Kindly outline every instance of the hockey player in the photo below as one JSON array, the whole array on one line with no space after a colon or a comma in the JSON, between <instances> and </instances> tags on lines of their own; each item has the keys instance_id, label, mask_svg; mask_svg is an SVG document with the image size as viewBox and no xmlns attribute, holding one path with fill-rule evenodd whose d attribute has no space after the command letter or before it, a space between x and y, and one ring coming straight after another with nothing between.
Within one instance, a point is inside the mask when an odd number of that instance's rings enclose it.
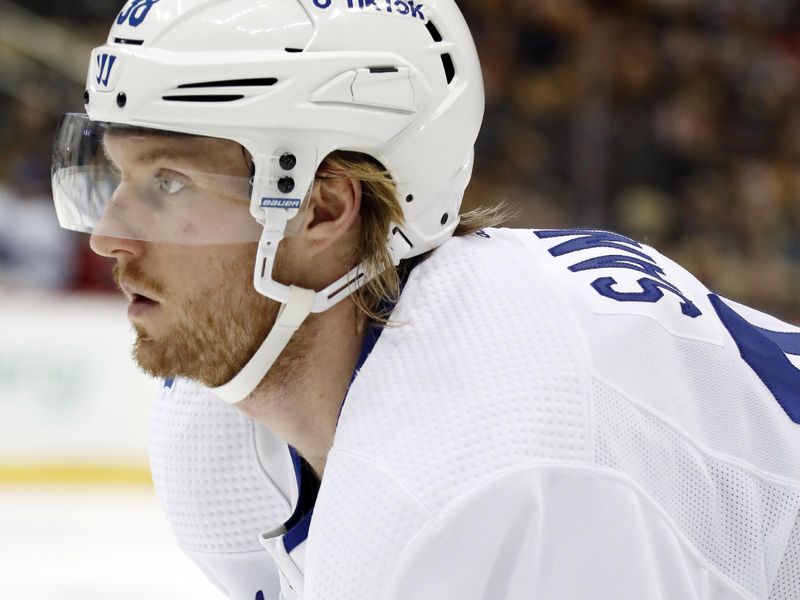
<instances>
[{"instance_id":1,"label":"hockey player","mask_svg":"<svg viewBox=\"0 0 800 600\"><path fill-rule=\"evenodd\" d=\"M506 230L489 228L491 213L458 215L483 110L481 71L468 29L452 0L133 0L120 11L106 44L93 51L84 99L88 115L65 115L57 132L53 170L54 199L62 226L92 233L93 250L116 259L116 276L137 333L135 356L144 371L165 378L153 419L151 446L154 481L180 544L220 589L236 600L356 600L799 599L800 591L800 329L714 294L659 252L619 235L591 230Z\"/></svg>"}]
</instances>

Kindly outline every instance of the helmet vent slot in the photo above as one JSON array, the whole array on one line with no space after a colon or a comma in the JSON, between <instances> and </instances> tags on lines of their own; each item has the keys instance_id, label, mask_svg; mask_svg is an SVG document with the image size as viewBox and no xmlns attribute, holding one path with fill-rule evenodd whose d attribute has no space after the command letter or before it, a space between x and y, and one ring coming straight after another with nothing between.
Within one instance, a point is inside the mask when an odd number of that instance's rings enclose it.
<instances>
[{"instance_id":1,"label":"helmet vent slot","mask_svg":"<svg viewBox=\"0 0 800 600\"><path fill-rule=\"evenodd\" d=\"M277 83L277 78L255 78L253 79L244 79L203 82L191 83L179 85L177 89L207 88L222 87L243 87L266 86L271 86Z\"/></svg>"},{"instance_id":2,"label":"helmet vent slot","mask_svg":"<svg viewBox=\"0 0 800 600\"><path fill-rule=\"evenodd\" d=\"M393 66L380 66L376 67L370 67L369 69L370 73L376 74L377 73L395 73L399 72L397 68Z\"/></svg>"},{"instance_id":3,"label":"helmet vent slot","mask_svg":"<svg viewBox=\"0 0 800 600\"><path fill-rule=\"evenodd\" d=\"M187 102L230 102L243 99L245 95L239 94L230 94L226 95L181 95L163 96L162 99L166 101Z\"/></svg>"},{"instance_id":4,"label":"helmet vent slot","mask_svg":"<svg viewBox=\"0 0 800 600\"><path fill-rule=\"evenodd\" d=\"M285 47L285 52L290 53L299 53L303 52L303 49L301 48L295 48L287 47L286 49Z\"/></svg>"},{"instance_id":5,"label":"helmet vent slot","mask_svg":"<svg viewBox=\"0 0 800 600\"><path fill-rule=\"evenodd\" d=\"M134 39L120 38L116 37L118 38L114 38L114 43L118 44L131 45L142 45L144 42L144 40Z\"/></svg>"},{"instance_id":6,"label":"helmet vent slot","mask_svg":"<svg viewBox=\"0 0 800 600\"><path fill-rule=\"evenodd\" d=\"M429 20L426 25L426 29L427 28L434 42L442 42L443 39L439 31L436 27L433 22Z\"/></svg>"},{"instance_id":7,"label":"helmet vent slot","mask_svg":"<svg viewBox=\"0 0 800 600\"><path fill-rule=\"evenodd\" d=\"M448 85L452 82L454 78L456 73L455 66L452 59L451 55L449 53L441 54L441 57Z\"/></svg>"}]
</instances>

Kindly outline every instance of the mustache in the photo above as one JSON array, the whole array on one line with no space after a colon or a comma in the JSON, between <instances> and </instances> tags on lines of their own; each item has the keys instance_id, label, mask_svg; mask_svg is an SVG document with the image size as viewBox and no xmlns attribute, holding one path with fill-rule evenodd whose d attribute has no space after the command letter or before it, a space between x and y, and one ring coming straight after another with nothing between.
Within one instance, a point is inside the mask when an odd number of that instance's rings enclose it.
<instances>
[{"instance_id":1,"label":"mustache","mask_svg":"<svg viewBox=\"0 0 800 600\"><path fill-rule=\"evenodd\" d=\"M166 295L164 286L158 281L145 274L139 266L133 263L124 265L117 263L112 267L112 275L114 282L118 289L121 289L121 281L123 280L129 283L145 289L163 299Z\"/></svg>"}]
</instances>

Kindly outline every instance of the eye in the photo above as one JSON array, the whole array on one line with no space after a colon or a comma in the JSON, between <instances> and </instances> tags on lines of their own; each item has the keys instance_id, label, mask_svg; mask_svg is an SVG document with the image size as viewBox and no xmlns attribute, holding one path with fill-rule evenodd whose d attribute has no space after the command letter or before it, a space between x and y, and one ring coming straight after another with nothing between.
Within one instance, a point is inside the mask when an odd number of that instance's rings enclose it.
<instances>
[{"instance_id":1,"label":"eye","mask_svg":"<svg viewBox=\"0 0 800 600\"><path fill-rule=\"evenodd\" d=\"M159 190L166 194L174 194L182 190L186 186L183 182L176 178L165 175L161 175L158 179L158 184Z\"/></svg>"}]
</instances>

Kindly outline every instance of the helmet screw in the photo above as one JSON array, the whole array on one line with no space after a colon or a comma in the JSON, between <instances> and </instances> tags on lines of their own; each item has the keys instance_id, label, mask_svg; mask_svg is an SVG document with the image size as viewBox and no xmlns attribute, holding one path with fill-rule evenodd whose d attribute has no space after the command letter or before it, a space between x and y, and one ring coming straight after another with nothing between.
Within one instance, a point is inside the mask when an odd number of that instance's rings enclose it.
<instances>
[{"instance_id":1,"label":"helmet screw","mask_svg":"<svg viewBox=\"0 0 800 600\"><path fill-rule=\"evenodd\" d=\"M84 104L89 104L90 99L90 95L88 90L85 90L83 96L83 100Z\"/></svg>"},{"instance_id":2,"label":"helmet screw","mask_svg":"<svg viewBox=\"0 0 800 600\"><path fill-rule=\"evenodd\" d=\"M117 96L116 101L118 107L123 108L126 104L127 100L127 96L124 92L120 92Z\"/></svg>"},{"instance_id":3,"label":"helmet screw","mask_svg":"<svg viewBox=\"0 0 800 600\"><path fill-rule=\"evenodd\" d=\"M294 190L295 184L293 178L289 177L281 177L278 182L278 188L281 192L287 194Z\"/></svg>"},{"instance_id":4,"label":"helmet screw","mask_svg":"<svg viewBox=\"0 0 800 600\"><path fill-rule=\"evenodd\" d=\"M446 212L442 217L441 220L441 225L445 225L447 223L449 216Z\"/></svg>"},{"instance_id":5,"label":"helmet screw","mask_svg":"<svg viewBox=\"0 0 800 600\"><path fill-rule=\"evenodd\" d=\"M280 156L279 160L279 164L282 169L288 171L293 169L296 165L297 161L296 156L292 154L287 152Z\"/></svg>"},{"instance_id":6,"label":"helmet screw","mask_svg":"<svg viewBox=\"0 0 800 600\"><path fill-rule=\"evenodd\" d=\"M405 200L410 203L411 202L414 200L414 196L411 194L410 194L406 196Z\"/></svg>"}]
</instances>

